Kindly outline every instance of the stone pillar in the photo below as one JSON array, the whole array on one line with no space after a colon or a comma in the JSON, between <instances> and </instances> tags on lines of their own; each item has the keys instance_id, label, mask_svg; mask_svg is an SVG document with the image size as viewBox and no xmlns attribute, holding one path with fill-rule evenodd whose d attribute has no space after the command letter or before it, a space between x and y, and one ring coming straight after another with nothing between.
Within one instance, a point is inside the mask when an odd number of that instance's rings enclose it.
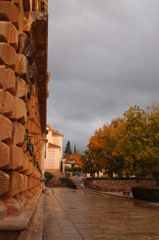
<instances>
[{"instance_id":1,"label":"stone pillar","mask_svg":"<svg viewBox=\"0 0 159 240\"><path fill-rule=\"evenodd\" d=\"M61 159L63 167L63 172L65 172L65 163L66 159L63 158Z\"/></svg>"}]
</instances>

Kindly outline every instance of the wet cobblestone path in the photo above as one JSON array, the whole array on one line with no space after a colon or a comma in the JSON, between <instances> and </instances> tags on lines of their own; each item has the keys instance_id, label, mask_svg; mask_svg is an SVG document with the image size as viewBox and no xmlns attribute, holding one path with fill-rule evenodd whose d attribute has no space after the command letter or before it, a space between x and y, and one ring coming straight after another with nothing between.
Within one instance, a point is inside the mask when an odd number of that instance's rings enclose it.
<instances>
[{"instance_id":1,"label":"wet cobblestone path","mask_svg":"<svg viewBox=\"0 0 159 240\"><path fill-rule=\"evenodd\" d=\"M111 239L114 240L153 240L151 239L159 240L159 208L155 207L148 207L137 204L130 200L109 196L104 196L93 194L80 190L74 190L66 188L55 188L53 189L49 189L49 194L46 194L45 199L44 219L43 240L59 240L57 239L66 240L107 240Z\"/></svg>"}]
</instances>

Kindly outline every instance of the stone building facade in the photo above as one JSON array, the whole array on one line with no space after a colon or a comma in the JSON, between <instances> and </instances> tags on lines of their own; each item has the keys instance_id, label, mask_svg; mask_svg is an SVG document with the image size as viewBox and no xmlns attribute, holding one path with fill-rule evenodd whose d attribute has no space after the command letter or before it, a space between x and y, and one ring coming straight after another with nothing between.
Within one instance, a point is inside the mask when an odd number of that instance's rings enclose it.
<instances>
[{"instance_id":1,"label":"stone building facade","mask_svg":"<svg viewBox=\"0 0 159 240\"><path fill-rule=\"evenodd\" d=\"M48 125L47 126L47 141L48 141L46 145L46 151L45 168L45 172L56 173L56 172L60 172L61 168L61 163L63 147L63 134L59 133L59 131L57 130L53 130L52 125L52 124Z\"/></svg>"},{"instance_id":2,"label":"stone building facade","mask_svg":"<svg viewBox=\"0 0 159 240\"><path fill-rule=\"evenodd\" d=\"M40 189L40 181L44 172L45 145L46 139L46 118L48 91L49 74L47 70L48 40L48 23L47 0L0 0L0 232L0 239L13 239L21 228L17 226L17 230L13 216L21 216L25 210L26 205ZM11 234L9 238L4 234ZM10 221L8 225L6 221Z\"/></svg>"}]
</instances>

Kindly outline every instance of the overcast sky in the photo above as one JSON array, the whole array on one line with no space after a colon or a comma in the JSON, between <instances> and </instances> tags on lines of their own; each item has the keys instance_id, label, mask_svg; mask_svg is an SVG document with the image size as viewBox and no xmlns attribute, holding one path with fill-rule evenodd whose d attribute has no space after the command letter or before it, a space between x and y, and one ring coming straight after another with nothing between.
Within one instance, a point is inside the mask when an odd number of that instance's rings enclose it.
<instances>
[{"instance_id":1,"label":"overcast sky","mask_svg":"<svg viewBox=\"0 0 159 240\"><path fill-rule=\"evenodd\" d=\"M89 139L93 135L95 130L103 126L104 123L110 123L111 119L121 117L124 111L128 109L131 105L138 103L142 109L154 102L159 103L159 4L159 0L49 0L49 47L48 68L51 74L49 86L50 96L48 100L48 111L47 120L48 124L52 122L53 129L58 130L64 135L64 150L68 139L71 143L72 151L75 143L77 148L81 152L86 149Z\"/></svg>"}]
</instances>

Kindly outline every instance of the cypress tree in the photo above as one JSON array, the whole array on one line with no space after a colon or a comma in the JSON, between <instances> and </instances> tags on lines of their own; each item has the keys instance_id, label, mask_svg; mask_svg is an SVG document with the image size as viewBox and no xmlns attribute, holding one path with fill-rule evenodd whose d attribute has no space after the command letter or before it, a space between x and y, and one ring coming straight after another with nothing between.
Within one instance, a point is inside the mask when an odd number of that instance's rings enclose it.
<instances>
[{"instance_id":1,"label":"cypress tree","mask_svg":"<svg viewBox=\"0 0 159 240\"><path fill-rule=\"evenodd\" d=\"M74 145L74 155L76 152L76 145Z\"/></svg>"},{"instance_id":2,"label":"cypress tree","mask_svg":"<svg viewBox=\"0 0 159 240\"><path fill-rule=\"evenodd\" d=\"M67 154L72 154L71 146L70 145L70 141L67 141L67 142L64 153Z\"/></svg>"}]
</instances>

